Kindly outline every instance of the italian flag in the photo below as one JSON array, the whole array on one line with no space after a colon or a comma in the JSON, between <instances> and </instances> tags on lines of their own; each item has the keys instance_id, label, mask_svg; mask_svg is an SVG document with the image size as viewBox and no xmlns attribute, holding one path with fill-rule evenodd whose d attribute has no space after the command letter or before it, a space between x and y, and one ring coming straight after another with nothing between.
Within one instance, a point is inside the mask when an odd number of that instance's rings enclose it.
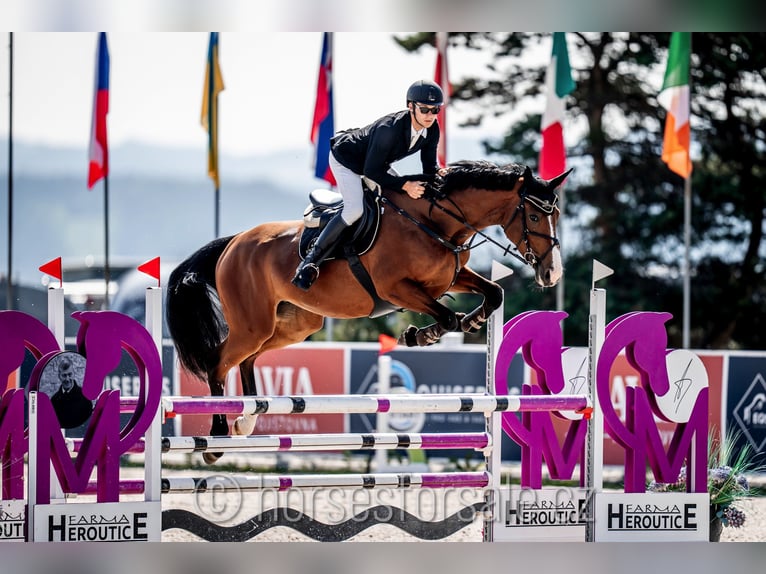
<instances>
[{"instance_id":1,"label":"italian flag","mask_svg":"<svg viewBox=\"0 0 766 574\"><path fill-rule=\"evenodd\" d=\"M689 66L690 59L691 32L674 32L671 37L668 59L668 64L661 92L658 97L659 104L667 110L662 156L662 160L666 163L671 170L684 178L688 178L693 170L690 157L690 127L689 123L690 109Z\"/></svg>"},{"instance_id":2,"label":"italian flag","mask_svg":"<svg viewBox=\"0 0 766 574\"><path fill-rule=\"evenodd\" d=\"M564 97L575 89L575 84L572 78L564 32L555 32L553 36L552 58L546 73L546 86L547 100L541 123L542 139L542 146L540 154L539 175L544 179L550 179L565 172L566 158L563 136L563 123L565 108Z\"/></svg>"}]
</instances>

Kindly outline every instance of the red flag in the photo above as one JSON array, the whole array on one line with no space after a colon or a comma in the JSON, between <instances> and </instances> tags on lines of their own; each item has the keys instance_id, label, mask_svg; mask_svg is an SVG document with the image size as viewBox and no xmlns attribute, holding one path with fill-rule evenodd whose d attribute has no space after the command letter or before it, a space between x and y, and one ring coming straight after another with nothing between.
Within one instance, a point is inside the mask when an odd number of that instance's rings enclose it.
<instances>
[{"instance_id":1,"label":"red flag","mask_svg":"<svg viewBox=\"0 0 766 574\"><path fill-rule=\"evenodd\" d=\"M310 140L315 146L315 177L328 181L332 186L336 185L336 181L329 165L330 141L334 134L333 91L333 32L325 32L323 36L323 43L317 85L316 99Z\"/></svg>"},{"instance_id":2,"label":"red flag","mask_svg":"<svg viewBox=\"0 0 766 574\"><path fill-rule=\"evenodd\" d=\"M437 50L437 54L435 74L435 82L442 88L444 95L444 101L440 112L437 116L441 135L438 145L437 152L437 160L440 167L445 167L447 162L446 143L446 108L451 93L451 89L448 78L447 58L446 56L448 41L447 43L448 32L436 32L435 44Z\"/></svg>"},{"instance_id":3,"label":"red flag","mask_svg":"<svg viewBox=\"0 0 766 574\"><path fill-rule=\"evenodd\" d=\"M63 277L62 268L62 261L61 256L57 258L52 260L39 267L39 271L43 273L47 274L59 280L60 284L59 286L60 288L63 282L62 277Z\"/></svg>"},{"instance_id":4,"label":"red flag","mask_svg":"<svg viewBox=\"0 0 766 574\"><path fill-rule=\"evenodd\" d=\"M91 189L96 182L108 175L107 117L109 105L109 84L110 64L106 33L102 32L99 36L98 51L96 66L94 99L89 158L88 188Z\"/></svg>"},{"instance_id":5,"label":"red flag","mask_svg":"<svg viewBox=\"0 0 766 574\"><path fill-rule=\"evenodd\" d=\"M566 171L566 152L563 134L563 127L565 112L565 96L574 90L575 84L572 78L568 55L565 33L556 31L553 35L552 57L546 73L546 106L542 116L541 126L542 142L539 164L539 176L544 179L550 179Z\"/></svg>"},{"instance_id":6,"label":"red flag","mask_svg":"<svg viewBox=\"0 0 766 574\"><path fill-rule=\"evenodd\" d=\"M156 257L138 266L137 270L150 276L154 278L158 281L158 287L160 283L160 257Z\"/></svg>"},{"instance_id":7,"label":"red flag","mask_svg":"<svg viewBox=\"0 0 766 574\"><path fill-rule=\"evenodd\" d=\"M385 354L393 350L397 347L398 343L397 339L388 335L380 334L379 337L379 342L380 346L379 355Z\"/></svg>"}]
</instances>

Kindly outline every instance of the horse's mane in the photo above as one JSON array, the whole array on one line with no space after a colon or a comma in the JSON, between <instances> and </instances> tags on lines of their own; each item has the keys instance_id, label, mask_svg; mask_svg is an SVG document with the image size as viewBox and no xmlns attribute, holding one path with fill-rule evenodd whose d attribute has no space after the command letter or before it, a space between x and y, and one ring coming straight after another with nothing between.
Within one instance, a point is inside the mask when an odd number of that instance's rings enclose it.
<instances>
[{"instance_id":1,"label":"horse's mane","mask_svg":"<svg viewBox=\"0 0 766 574\"><path fill-rule=\"evenodd\" d=\"M433 185L435 191L437 195L445 196L456 190L461 190L470 187L489 189L508 190L513 189L518 179L524 172L525 166L518 164L510 164L502 166L483 160L471 161L467 159L449 164L450 169L444 177L437 177Z\"/></svg>"}]
</instances>

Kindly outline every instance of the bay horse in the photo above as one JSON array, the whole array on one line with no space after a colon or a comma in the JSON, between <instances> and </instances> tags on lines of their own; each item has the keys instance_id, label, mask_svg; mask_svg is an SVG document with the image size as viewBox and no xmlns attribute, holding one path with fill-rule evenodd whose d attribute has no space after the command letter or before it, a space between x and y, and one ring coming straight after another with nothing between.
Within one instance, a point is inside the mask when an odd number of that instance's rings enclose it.
<instances>
[{"instance_id":1,"label":"bay horse","mask_svg":"<svg viewBox=\"0 0 766 574\"><path fill-rule=\"evenodd\" d=\"M244 394L255 395L254 362L261 353L300 342L323 327L324 316L347 319L370 316L381 301L389 304L388 310L403 309L432 316L436 322L423 328L409 327L400 335L399 343L409 346L428 346L450 331L476 332L502 302L502 288L466 267L475 236L497 243L482 230L499 224L512 245L500 246L533 268L539 287L553 287L564 273L556 231L559 213L555 191L569 172L547 181L533 175L531 168L516 164L500 166L484 161L451 163L448 173L428 185L428 194L417 201L400 192L383 189L379 198L383 207L376 242L358 258L374 284L373 295L360 284L344 259L326 260L316 282L307 293L290 283L299 260L299 244L304 225L301 221L268 222L235 235L211 241L181 263L170 275L166 304L167 322L182 366L208 383L213 396L222 396L227 372L238 365ZM481 294L483 303L467 314L457 313L436 300L448 292ZM248 435L255 429L255 415L239 417L234 424L233 434ZM226 435L230 431L225 415L213 415L211 435ZM205 453L206 462L213 463L221 453Z\"/></svg>"}]
</instances>

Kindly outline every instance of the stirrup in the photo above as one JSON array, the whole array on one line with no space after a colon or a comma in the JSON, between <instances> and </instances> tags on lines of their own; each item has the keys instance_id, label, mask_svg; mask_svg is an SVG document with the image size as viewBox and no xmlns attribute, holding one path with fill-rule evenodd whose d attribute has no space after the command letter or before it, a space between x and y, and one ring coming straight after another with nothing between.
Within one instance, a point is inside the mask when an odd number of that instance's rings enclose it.
<instances>
[{"instance_id":1,"label":"stirrup","mask_svg":"<svg viewBox=\"0 0 766 574\"><path fill-rule=\"evenodd\" d=\"M313 284L319 276L319 267L313 263L307 263L299 269L292 280L292 283L306 292Z\"/></svg>"}]
</instances>

